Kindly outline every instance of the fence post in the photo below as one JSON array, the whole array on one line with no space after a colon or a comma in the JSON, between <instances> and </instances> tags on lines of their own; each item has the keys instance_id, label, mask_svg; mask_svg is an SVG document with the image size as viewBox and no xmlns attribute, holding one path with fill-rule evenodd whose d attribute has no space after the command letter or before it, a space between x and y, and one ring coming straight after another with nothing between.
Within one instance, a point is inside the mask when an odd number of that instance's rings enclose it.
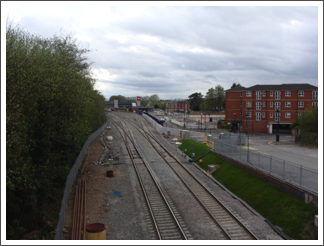
<instances>
[{"instance_id":1,"label":"fence post","mask_svg":"<svg viewBox=\"0 0 324 246\"><path fill-rule=\"evenodd\" d=\"M260 169L260 152L258 152L258 166Z\"/></svg>"},{"instance_id":2,"label":"fence post","mask_svg":"<svg viewBox=\"0 0 324 246\"><path fill-rule=\"evenodd\" d=\"M283 160L283 180L285 180L285 160Z\"/></svg>"},{"instance_id":3,"label":"fence post","mask_svg":"<svg viewBox=\"0 0 324 246\"><path fill-rule=\"evenodd\" d=\"M300 183L299 181L300 188L302 185L301 186L302 181L302 165L300 165Z\"/></svg>"},{"instance_id":4,"label":"fence post","mask_svg":"<svg viewBox=\"0 0 324 246\"><path fill-rule=\"evenodd\" d=\"M239 156L241 162L241 147L239 147L240 149L240 155Z\"/></svg>"},{"instance_id":5,"label":"fence post","mask_svg":"<svg viewBox=\"0 0 324 246\"><path fill-rule=\"evenodd\" d=\"M270 154L270 173L271 175L272 167L272 156Z\"/></svg>"}]
</instances>

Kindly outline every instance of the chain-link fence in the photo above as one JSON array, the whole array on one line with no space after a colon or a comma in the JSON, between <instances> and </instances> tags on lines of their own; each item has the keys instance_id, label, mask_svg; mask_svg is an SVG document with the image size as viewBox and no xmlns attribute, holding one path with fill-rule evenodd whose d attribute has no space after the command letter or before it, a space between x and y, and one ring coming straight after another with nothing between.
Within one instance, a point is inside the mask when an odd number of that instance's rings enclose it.
<instances>
[{"instance_id":1,"label":"chain-link fence","mask_svg":"<svg viewBox=\"0 0 324 246\"><path fill-rule=\"evenodd\" d=\"M55 238L55 240L60 240L62 239L62 235L65 217L66 210L68 199L69 193L76 177L81 163L90 143L107 127L108 123L107 121L106 123L95 132L91 134L84 145L75 162L67 177L67 180L65 186L63 198L61 202L61 207L59 215L59 220L57 226Z\"/></svg>"},{"instance_id":2,"label":"chain-link fence","mask_svg":"<svg viewBox=\"0 0 324 246\"><path fill-rule=\"evenodd\" d=\"M238 160L249 165L264 171L272 175L298 186L313 192L318 193L318 171L308 168L276 158L270 155L265 155L259 152L243 148L231 143L218 139L214 139L214 149L215 151L234 159Z\"/></svg>"}]
</instances>

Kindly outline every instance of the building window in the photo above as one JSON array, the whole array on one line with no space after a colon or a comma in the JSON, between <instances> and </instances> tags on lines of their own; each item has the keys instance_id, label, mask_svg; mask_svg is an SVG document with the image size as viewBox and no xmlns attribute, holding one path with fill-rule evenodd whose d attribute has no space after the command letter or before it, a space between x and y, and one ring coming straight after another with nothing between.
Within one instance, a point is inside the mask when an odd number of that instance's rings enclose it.
<instances>
[{"instance_id":1,"label":"building window","mask_svg":"<svg viewBox=\"0 0 324 246\"><path fill-rule=\"evenodd\" d=\"M256 110L261 110L261 102L256 102Z\"/></svg>"},{"instance_id":2,"label":"building window","mask_svg":"<svg viewBox=\"0 0 324 246\"><path fill-rule=\"evenodd\" d=\"M256 112L256 121L261 121L261 112Z\"/></svg>"},{"instance_id":3,"label":"building window","mask_svg":"<svg viewBox=\"0 0 324 246\"><path fill-rule=\"evenodd\" d=\"M246 95L247 97L251 97L251 91L246 91Z\"/></svg>"},{"instance_id":4,"label":"building window","mask_svg":"<svg viewBox=\"0 0 324 246\"><path fill-rule=\"evenodd\" d=\"M270 91L270 96L273 97L273 91Z\"/></svg>"},{"instance_id":5,"label":"building window","mask_svg":"<svg viewBox=\"0 0 324 246\"><path fill-rule=\"evenodd\" d=\"M251 102L246 102L246 107L251 107Z\"/></svg>"},{"instance_id":6,"label":"building window","mask_svg":"<svg viewBox=\"0 0 324 246\"><path fill-rule=\"evenodd\" d=\"M275 112L275 121L280 121L280 117L281 113Z\"/></svg>"},{"instance_id":7,"label":"building window","mask_svg":"<svg viewBox=\"0 0 324 246\"><path fill-rule=\"evenodd\" d=\"M246 115L246 117L251 117L251 112L247 112Z\"/></svg>"},{"instance_id":8,"label":"building window","mask_svg":"<svg viewBox=\"0 0 324 246\"><path fill-rule=\"evenodd\" d=\"M291 113L285 113L285 118L291 118Z\"/></svg>"},{"instance_id":9,"label":"building window","mask_svg":"<svg viewBox=\"0 0 324 246\"><path fill-rule=\"evenodd\" d=\"M304 91L298 91L298 96L304 96Z\"/></svg>"},{"instance_id":10,"label":"building window","mask_svg":"<svg viewBox=\"0 0 324 246\"><path fill-rule=\"evenodd\" d=\"M264 100L263 105L264 109L266 106L266 102Z\"/></svg>"},{"instance_id":11,"label":"building window","mask_svg":"<svg viewBox=\"0 0 324 246\"><path fill-rule=\"evenodd\" d=\"M270 107L273 107L273 102L270 102Z\"/></svg>"},{"instance_id":12,"label":"building window","mask_svg":"<svg viewBox=\"0 0 324 246\"><path fill-rule=\"evenodd\" d=\"M280 96L281 92L279 91L275 91L275 100L280 100L281 99Z\"/></svg>"},{"instance_id":13,"label":"building window","mask_svg":"<svg viewBox=\"0 0 324 246\"><path fill-rule=\"evenodd\" d=\"M244 116L243 115L243 112L241 110L240 112L240 117Z\"/></svg>"},{"instance_id":14,"label":"building window","mask_svg":"<svg viewBox=\"0 0 324 246\"><path fill-rule=\"evenodd\" d=\"M267 96L266 95L266 91L263 91L263 97Z\"/></svg>"},{"instance_id":15,"label":"building window","mask_svg":"<svg viewBox=\"0 0 324 246\"><path fill-rule=\"evenodd\" d=\"M270 116L270 118L273 118L273 113L271 111Z\"/></svg>"},{"instance_id":16,"label":"building window","mask_svg":"<svg viewBox=\"0 0 324 246\"><path fill-rule=\"evenodd\" d=\"M313 91L312 94L312 99L314 100L318 100L318 91Z\"/></svg>"},{"instance_id":17,"label":"building window","mask_svg":"<svg viewBox=\"0 0 324 246\"><path fill-rule=\"evenodd\" d=\"M262 115L263 118L265 118L265 112L263 112Z\"/></svg>"},{"instance_id":18,"label":"building window","mask_svg":"<svg viewBox=\"0 0 324 246\"><path fill-rule=\"evenodd\" d=\"M318 102L312 102L312 105L313 107L318 106Z\"/></svg>"},{"instance_id":19,"label":"building window","mask_svg":"<svg viewBox=\"0 0 324 246\"><path fill-rule=\"evenodd\" d=\"M298 107L304 107L304 102L298 102Z\"/></svg>"},{"instance_id":20,"label":"building window","mask_svg":"<svg viewBox=\"0 0 324 246\"><path fill-rule=\"evenodd\" d=\"M240 102L240 107L244 106L243 105L243 102Z\"/></svg>"},{"instance_id":21,"label":"building window","mask_svg":"<svg viewBox=\"0 0 324 246\"><path fill-rule=\"evenodd\" d=\"M275 110L279 110L278 109L280 110L281 103L279 102L275 102Z\"/></svg>"},{"instance_id":22,"label":"building window","mask_svg":"<svg viewBox=\"0 0 324 246\"><path fill-rule=\"evenodd\" d=\"M291 105L291 102L285 102L285 107L289 107L290 109Z\"/></svg>"},{"instance_id":23,"label":"building window","mask_svg":"<svg viewBox=\"0 0 324 246\"><path fill-rule=\"evenodd\" d=\"M256 100L261 100L261 91L257 91L256 94Z\"/></svg>"},{"instance_id":24,"label":"building window","mask_svg":"<svg viewBox=\"0 0 324 246\"><path fill-rule=\"evenodd\" d=\"M285 95L286 97L290 97L291 95L291 91L285 91Z\"/></svg>"}]
</instances>

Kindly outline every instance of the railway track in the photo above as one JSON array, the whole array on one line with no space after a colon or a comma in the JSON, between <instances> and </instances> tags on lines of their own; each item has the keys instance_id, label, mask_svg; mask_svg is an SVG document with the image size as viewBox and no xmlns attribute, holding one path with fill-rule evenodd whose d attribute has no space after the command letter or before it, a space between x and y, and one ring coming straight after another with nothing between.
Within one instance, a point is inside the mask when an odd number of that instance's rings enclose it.
<instances>
[{"instance_id":1,"label":"railway track","mask_svg":"<svg viewBox=\"0 0 324 246\"><path fill-rule=\"evenodd\" d=\"M125 120L131 124L149 141L156 151L172 169L174 172L191 193L193 197L197 200L207 214L222 231L226 239L235 240L258 240L258 238L233 214L222 201L213 194L208 187L207 187L187 168L171 153L164 147L152 132L145 121L142 117L137 117L137 121L133 121L126 117L119 114L114 115L120 119L120 121Z\"/></svg>"},{"instance_id":2,"label":"railway track","mask_svg":"<svg viewBox=\"0 0 324 246\"><path fill-rule=\"evenodd\" d=\"M139 180L145 199L150 215L151 219L155 229L155 235L157 239L164 240L186 240L188 235L187 236L177 218L174 213L173 210L164 195L156 180L152 171L143 156L140 152L136 145L131 133L126 124L122 121L111 118L112 122L114 123L121 135L125 143L128 152Z\"/></svg>"}]
</instances>

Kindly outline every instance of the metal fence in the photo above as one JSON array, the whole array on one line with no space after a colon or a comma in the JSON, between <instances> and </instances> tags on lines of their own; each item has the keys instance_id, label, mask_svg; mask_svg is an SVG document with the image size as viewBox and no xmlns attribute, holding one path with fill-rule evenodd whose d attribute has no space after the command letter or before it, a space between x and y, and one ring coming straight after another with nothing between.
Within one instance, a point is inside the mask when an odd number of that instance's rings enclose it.
<instances>
[{"instance_id":1,"label":"metal fence","mask_svg":"<svg viewBox=\"0 0 324 246\"><path fill-rule=\"evenodd\" d=\"M265 155L259 152L246 149L233 144L226 143L226 142L218 139L214 139L214 150L229 157L240 161L244 163L264 171L276 177L313 192L318 193L318 171L308 168L276 158L270 155Z\"/></svg>"},{"instance_id":2,"label":"metal fence","mask_svg":"<svg viewBox=\"0 0 324 246\"><path fill-rule=\"evenodd\" d=\"M57 226L55 238L55 240L60 240L62 239L62 235L65 217L66 210L68 199L69 193L76 177L81 163L90 143L97 137L98 137L103 130L107 127L108 123L107 121L106 123L95 132L90 135L83 147L76 160L67 177L67 180L65 186L63 198L61 202L61 209L59 215L59 220Z\"/></svg>"}]
</instances>

